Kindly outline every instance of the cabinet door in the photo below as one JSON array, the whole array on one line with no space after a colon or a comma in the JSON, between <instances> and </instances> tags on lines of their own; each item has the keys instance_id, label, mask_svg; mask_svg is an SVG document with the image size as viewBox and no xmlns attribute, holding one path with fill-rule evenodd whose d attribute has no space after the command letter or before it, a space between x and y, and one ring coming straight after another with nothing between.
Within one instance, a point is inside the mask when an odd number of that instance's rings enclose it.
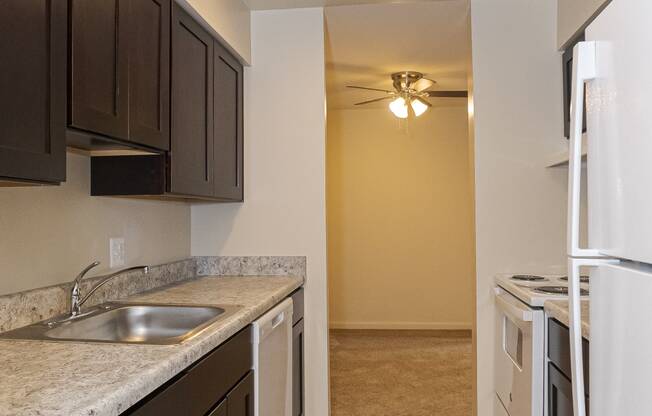
<instances>
[{"instance_id":1,"label":"cabinet door","mask_svg":"<svg viewBox=\"0 0 652 416\"><path fill-rule=\"evenodd\" d=\"M305 407L304 400L304 321L302 319L293 326L293 343L292 347L293 371L293 399L292 416L303 416Z\"/></svg>"},{"instance_id":2,"label":"cabinet door","mask_svg":"<svg viewBox=\"0 0 652 416\"><path fill-rule=\"evenodd\" d=\"M253 372L249 372L247 376L232 390L227 394L228 404L228 416L254 416L254 385Z\"/></svg>"},{"instance_id":3,"label":"cabinet door","mask_svg":"<svg viewBox=\"0 0 652 416\"><path fill-rule=\"evenodd\" d=\"M553 364L549 363L548 366L548 416L573 416L572 386L571 381L564 376ZM586 410L587 416L589 415L589 408L588 397L586 400Z\"/></svg>"},{"instance_id":4,"label":"cabinet door","mask_svg":"<svg viewBox=\"0 0 652 416\"><path fill-rule=\"evenodd\" d=\"M124 140L128 139L128 50L127 46L128 32L128 0L70 0L70 36L71 42L70 59L70 103L69 124L76 128Z\"/></svg>"},{"instance_id":5,"label":"cabinet door","mask_svg":"<svg viewBox=\"0 0 652 416\"><path fill-rule=\"evenodd\" d=\"M170 0L130 0L129 9L129 141L163 150L169 150L169 87L170 83L169 74L170 39L169 35L170 21Z\"/></svg>"},{"instance_id":6,"label":"cabinet door","mask_svg":"<svg viewBox=\"0 0 652 416\"><path fill-rule=\"evenodd\" d=\"M2 2L2 11L0 15L0 103L0 176L12 179L48 182L65 181L65 134L66 82L67 2L59 0L7 0Z\"/></svg>"},{"instance_id":7,"label":"cabinet door","mask_svg":"<svg viewBox=\"0 0 652 416\"><path fill-rule=\"evenodd\" d=\"M214 60L214 129L215 197L238 201L243 201L243 66L223 47L215 41L214 48L215 53Z\"/></svg>"},{"instance_id":8,"label":"cabinet door","mask_svg":"<svg viewBox=\"0 0 652 416\"><path fill-rule=\"evenodd\" d=\"M212 196L214 192L213 165L213 38L176 3L173 7L172 28L172 78L170 172L170 192L180 194L206 196Z\"/></svg>"}]
</instances>

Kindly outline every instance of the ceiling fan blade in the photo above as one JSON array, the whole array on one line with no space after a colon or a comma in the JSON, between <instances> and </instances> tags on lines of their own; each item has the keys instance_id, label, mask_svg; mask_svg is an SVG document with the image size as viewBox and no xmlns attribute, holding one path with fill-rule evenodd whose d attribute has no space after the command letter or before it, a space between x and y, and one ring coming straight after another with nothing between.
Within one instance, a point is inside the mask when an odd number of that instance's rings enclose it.
<instances>
[{"instance_id":1,"label":"ceiling fan blade","mask_svg":"<svg viewBox=\"0 0 652 416\"><path fill-rule=\"evenodd\" d=\"M429 97L451 98L464 97L468 97L468 92L466 91L428 91L427 93Z\"/></svg>"},{"instance_id":2,"label":"ceiling fan blade","mask_svg":"<svg viewBox=\"0 0 652 416\"><path fill-rule=\"evenodd\" d=\"M425 105L429 107L432 107L432 104L423 98L421 97L415 97L415 99L419 101Z\"/></svg>"},{"instance_id":3,"label":"ceiling fan blade","mask_svg":"<svg viewBox=\"0 0 652 416\"><path fill-rule=\"evenodd\" d=\"M436 82L433 80L425 78L421 78L412 85L412 88L418 92L421 92L426 90L432 87Z\"/></svg>"},{"instance_id":4,"label":"ceiling fan blade","mask_svg":"<svg viewBox=\"0 0 652 416\"><path fill-rule=\"evenodd\" d=\"M386 96L384 97L378 98L361 102L356 103L353 105L362 105L380 101L395 98L392 96Z\"/></svg>"},{"instance_id":5,"label":"ceiling fan blade","mask_svg":"<svg viewBox=\"0 0 652 416\"><path fill-rule=\"evenodd\" d=\"M366 87L356 86L347 86L347 88L360 89L364 90L377 91L388 93L393 93L396 91L393 91L382 89Z\"/></svg>"}]
</instances>

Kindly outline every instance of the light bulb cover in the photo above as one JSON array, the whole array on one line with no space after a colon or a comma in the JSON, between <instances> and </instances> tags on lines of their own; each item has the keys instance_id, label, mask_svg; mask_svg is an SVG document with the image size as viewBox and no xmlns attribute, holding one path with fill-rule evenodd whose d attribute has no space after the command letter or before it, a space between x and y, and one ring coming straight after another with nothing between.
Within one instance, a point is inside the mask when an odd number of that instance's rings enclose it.
<instances>
[{"instance_id":1,"label":"light bulb cover","mask_svg":"<svg viewBox=\"0 0 652 416\"><path fill-rule=\"evenodd\" d=\"M399 97L389 103L389 108L396 117L401 118L408 118L408 107L406 102L403 97Z\"/></svg>"},{"instance_id":2,"label":"light bulb cover","mask_svg":"<svg viewBox=\"0 0 652 416\"><path fill-rule=\"evenodd\" d=\"M417 100L416 98L411 100L411 106L414 112L417 117L423 114L428 108L428 106L418 99Z\"/></svg>"}]
</instances>

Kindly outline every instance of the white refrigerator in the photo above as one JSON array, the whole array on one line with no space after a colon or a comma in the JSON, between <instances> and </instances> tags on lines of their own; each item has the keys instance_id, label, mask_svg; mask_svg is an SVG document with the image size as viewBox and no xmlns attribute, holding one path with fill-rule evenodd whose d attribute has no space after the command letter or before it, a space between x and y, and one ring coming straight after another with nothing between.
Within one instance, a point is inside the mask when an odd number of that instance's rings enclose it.
<instances>
[{"instance_id":1,"label":"white refrigerator","mask_svg":"<svg viewBox=\"0 0 652 416\"><path fill-rule=\"evenodd\" d=\"M584 393L590 394L590 416L635 416L652 415L652 0L613 0L586 30L586 41L577 45L574 51L572 86L568 219L568 260L570 287L571 360L573 376L574 416L586 416ZM583 386L579 292L579 266L591 266L590 315L590 392ZM580 227L581 129L584 92L586 95L587 130L588 232L588 247L580 247L579 231Z\"/></svg>"}]
</instances>

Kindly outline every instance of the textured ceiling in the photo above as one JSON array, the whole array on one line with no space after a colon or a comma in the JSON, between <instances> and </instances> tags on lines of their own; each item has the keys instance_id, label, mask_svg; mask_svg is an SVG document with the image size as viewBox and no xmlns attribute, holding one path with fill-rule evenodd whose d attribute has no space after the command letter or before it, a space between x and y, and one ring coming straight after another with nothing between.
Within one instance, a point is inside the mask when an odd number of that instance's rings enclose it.
<instances>
[{"instance_id":1,"label":"textured ceiling","mask_svg":"<svg viewBox=\"0 0 652 416\"><path fill-rule=\"evenodd\" d=\"M326 29L326 72L329 108L352 108L355 102L381 97L382 93L347 89L345 85L356 85L387 89L392 89L390 74L397 71L413 70L421 72L437 82L436 89L466 90L467 84L467 73L470 67L471 54L469 20L469 6L467 0L444 0L438 1L329 7L325 9ZM432 105L466 105L466 99L431 98ZM368 108L387 106L387 101L364 107Z\"/></svg>"}]
</instances>

